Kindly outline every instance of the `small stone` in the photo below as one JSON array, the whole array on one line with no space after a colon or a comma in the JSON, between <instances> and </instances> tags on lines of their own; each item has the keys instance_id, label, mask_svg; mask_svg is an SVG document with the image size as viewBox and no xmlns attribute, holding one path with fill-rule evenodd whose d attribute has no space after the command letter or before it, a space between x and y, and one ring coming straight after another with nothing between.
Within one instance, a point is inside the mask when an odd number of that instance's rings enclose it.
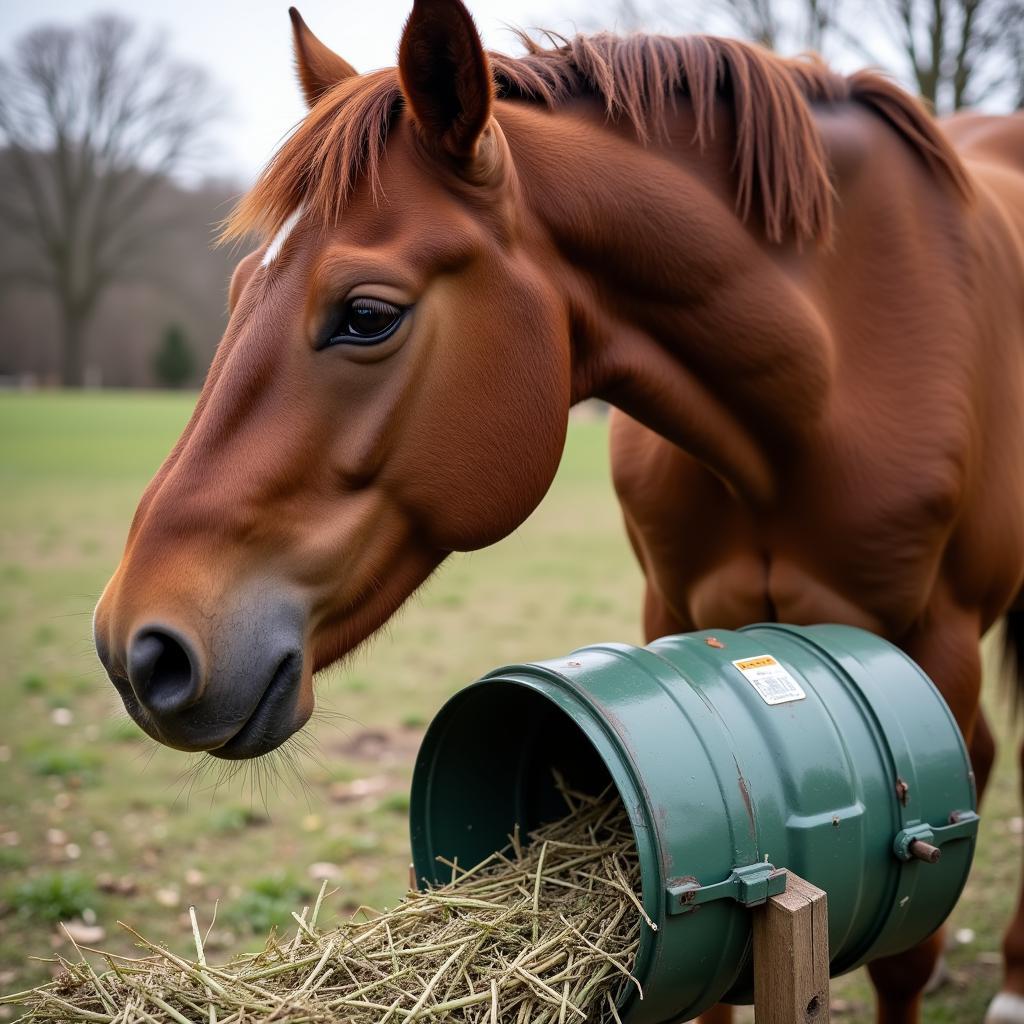
<instances>
[{"instance_id":1,"label":"small stone","mask_svg":"<svg viewBox=\"0 0 1024 1024\"><path fill-rule=\"evenodd\" d=\"M209 932L204 939L204 946L206 950L211 951L221 950L230 948L235 944L236 936L232 931L224 929L220 930L215 929Z\"/></svg>"},{"instance_id":2,"label":"small stone","mask_svg":"<svg viewBox=\"0 0 1024 1024\"><path fill-rule=\"evenodd\" d=\"M10 746L6 745L0 745L0 763L5 763L10 761L12 755Z\"/></svg>"},{"instance_id":3,"label":"small stone","mask_svg":"<svg viewBox=\"0 0 1024 1024\"><path fill-rule=\"evenodd\" d=\"M64 791L60 791L54 797L53 804L56 809L62 811L68 810L72 804L72 795Z\"/></svg>"},{"instance_id":4,"label":"small stone","mask_svg":"<svg viewBox=\"0 0 1024 1024\"><path fill-rule=\"evenodd\" d=\"M187 885L195 887L204 884L205 878L203 872L193 868L187 870L184 875L184 879Z\"/></svg>"},{"instance_id":5,"label":"small stone","mask_svg":"<svg viewBox=\"0 0 1024 1024\"><path fill-rule=\"evenodd\" d=\"M110 843L108 834L105 831L97 830L92 832L90 837L94 846L98 848L104 848L109 847Z\"/></svg>"},{"instance_id":6,"label":"small stone","mask_svg":"<svg viewBox=\"0 0 1024 1024\"><path fill-rule=\"evenodd\" d=\"M81 847L76 843L72 842L65 845L64 850L65 856L70 860L76 860L80 858L81 854Z\"/></svg>"},{"instance_id":7,"label":"small stone","mask_svg":"<svg viewBox=\"0 0 1024 1024\"><path fill-rule=\"evenodd\" d=\"M967 945L973 943L976 937L975 931L968 927L963 927L956 930L954 935L957 945Z\"/></svg>"},{"instance_id":8,"label":"small stone","mask_svg":"<svg viewBox=\"0 0 1024 1024\"><path fill-rule=\"evenodd\" d=\"M1020 835L1024 834L1024 817L1018 816L1007 819L1006 824L1008 832L1013 835Z\"/></svg>"},{"instance_id":9,"label":"small stone","mask_svg":"<svg viewBox=\"0 0 1024 1024\"><path fill-rule=\"evenodd\" d=\"M95 911L91 908L85 908L83 911L81 916L84 923L88 925L95 925L97 921L97 917Z\"/></svg>"},{"instance_id":10,"label":"small stone","mask_svg":"<svg viewBox=\"0 0 1024 1024\"><path fill-rule=\"evenodd\" d=\"M102 892L126 896L133 896L138 892L137 882L129 875L119 877L106 872L97 877L97 886Z\"/></svg>"},{"instance_id":11,"label":"small stone","mask_svg":"<svg viewBox=\"0 0 1024 1024\"><path fill-rule=\"evenodd\" d=\"M315 862L308 867L307 873L310 878L316 881L339 881L343 876L343 871L341 867L336 864L329 862Z\"/></svg>"},{"instance_id":12,"label":"small stone","mask_svg":"<svg viewBox=\"0 0 1024 1024\"><path fill-rule=\"evenodd\" d=\"M322 818L318 815L314 814L309 814L304 816L301 822L302 829L307 832L313 832L318 831L322 828L323 824Z\"/></svg>"},{"instance_id":13,"label":"small stone","mask_svg":"<svg viewBox=\"0 0 1024 1024\"><path fill-rule=\"evenodd\" d=\"M52 846L63 846L68 842L68 838L65 832L59 829L52 828L47 830L46 835L48 844Z\"/></svg>"},{"instance_id":14,"label":"small stone","mask_svg":"<svg viewBox=\"0 0 1024 1024\"><path fill-rule=\"evenodd\" d=\"M58 707L51 710L50 718L52 723L58 726L64 727L69 726L73 723L74 717L70 709L63 707Z\"/></svg>"},{"instance_id":15,"label":"small stone","mask_svg":"<svg viewBox=\"0 0 1024 1024\"><path fill-rule=\"evenodd\" d=\"M176 887L165 887L155 890L154 897L157 903L164 907L171 908L176 907L180 901L180 893Z\"/></svg>"},{"instance_id":16,"label":"small stone","mask_svg":"<svg viewBox=\"0 0 1024 1024\"><path fill-rule=\"evenodd\" d=\"M0 844L10 847L17 847L20 843L20 834L16 831L8 831L0 834Z\"/></svg>"},{"instance_id":17,"label":"small stone","mask_svg":"<svg viewBox=\"0 0 1024 1024\"><path fill-rule=\"evenodd\" d=\"M79 919L64 923L63 928L74 941L81 945L95 945L103 941L106 936L105 928L97 924L90 925Z\"/></svg>"},{"instance_id":18,"label":"small stone","mask_svg":"<svg viewBox=\"0 0 1024 1024\"><path fill-rule=\"evenodd\" d=\"M355 801L378 795L386 791L390 785L390 781L387 776L380 775L357 779L344 783L336 783L330 787L330 796L332 800L343 803Z\"/></svg>"}]
</instances>

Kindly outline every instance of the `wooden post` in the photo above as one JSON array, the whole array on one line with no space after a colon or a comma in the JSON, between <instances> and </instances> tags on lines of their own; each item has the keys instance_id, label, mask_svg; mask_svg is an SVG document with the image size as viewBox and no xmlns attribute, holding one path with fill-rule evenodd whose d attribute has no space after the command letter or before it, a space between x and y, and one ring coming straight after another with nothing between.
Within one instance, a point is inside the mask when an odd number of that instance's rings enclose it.
<instances>
[{"instance_id":1,"label":"wooden post","mask_svg":"<svg viewBox=\"0 0 1024 1024\"><path fill-rule=\"evenodd\" d=\"M786 892L769 898L765 905L753 912L754 1002L756 1024L826 1024L829 1020L829 949L826 893L789 871Z\"/></svg>"}]
</instances>

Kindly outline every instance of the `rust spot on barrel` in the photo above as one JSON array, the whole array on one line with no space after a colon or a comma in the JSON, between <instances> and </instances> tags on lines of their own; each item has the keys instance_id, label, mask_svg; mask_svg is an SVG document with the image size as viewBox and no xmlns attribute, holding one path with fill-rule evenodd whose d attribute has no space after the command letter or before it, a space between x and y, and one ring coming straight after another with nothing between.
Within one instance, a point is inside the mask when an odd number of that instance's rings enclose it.
<instances>
[{"instance_id":1,"label":"rust spot on barrel","mask_svg":"<svg viewBox=\"0 0 1024 1024\"><path fill-rule=\"evenodd\" d=\"M897 777L896 784L896 793L901 805L905 807L907 804L909 792L909 786L906 781L899 777Z\"/></svg>"},{"instance_id":2,"label":"rust spot on barrel","mask_svg":"<svg viewBox=\"0 0 1024 1024\"><path fill-rule=\"evenodd\" d=\"M694 876L681 876L668 879L667 883L669 887L674 889L689 885L693 887L679 895L679 900L680 904L684 905L692 903L700 886L698 879Z\"/></svg>"}]
</instances>

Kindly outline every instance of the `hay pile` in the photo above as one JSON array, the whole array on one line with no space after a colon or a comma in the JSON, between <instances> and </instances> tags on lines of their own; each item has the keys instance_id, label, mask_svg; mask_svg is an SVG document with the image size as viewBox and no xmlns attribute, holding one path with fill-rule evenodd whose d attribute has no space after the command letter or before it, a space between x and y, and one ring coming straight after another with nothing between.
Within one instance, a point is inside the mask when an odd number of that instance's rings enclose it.
<instances>
[{"instance_id":1,"label":"hay pile","mask_svg":"<svg viewBox=\"0 0 1024 1024\"><path fill-rule=\"evenodd\" d=\"M105 953L110 969L99 975L85 962L62 962L63 972L50 984L0 1001L24 1003L28 1020L50 1022L225 1024L271 1021L289 1024L402 1024L413 1021L475 1022L479 1024L564 1024L569 1021L618 1022L615 1003L628 984L637 984L630 974L643 927L654 928L638 900L639 872L630 824L617 797L588 798L563 789L571 814L532 833L528 845L513 836L509 847L468 871L451 864L452 882L423 893L410 892L394 910L365 915L327 931L316 926L324 890L310 913L294 914L299 930L286 942L272 934L263 951L217 967L207 964L193 913L196 959L182 958L135 935L148 954L136 960Z\"/></svg>"}]
</instances>

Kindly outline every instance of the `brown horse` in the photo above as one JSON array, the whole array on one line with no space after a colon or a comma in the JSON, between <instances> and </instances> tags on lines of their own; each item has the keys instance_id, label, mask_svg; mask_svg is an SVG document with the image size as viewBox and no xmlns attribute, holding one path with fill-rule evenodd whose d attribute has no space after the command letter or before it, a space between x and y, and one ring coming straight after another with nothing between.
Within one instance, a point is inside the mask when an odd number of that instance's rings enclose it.
<instances>
[{"instance_id":1,"label":"brown horse","mask_svg":"<svg viewBox=\"0 0 1024 1024\"><path fill-rule=\"evenodd\" d=\"M891 638L920 662L943 691L972 747L981 784L992 759L991 736L979 715L979 637L1013 606L1024 580L1024 120L963 117L944 134L918 103L872 72L842 78L814 60L787 61L738 42L706 37L574 37L514 58L486 53L460 0L416 0L394 68L361 76L317 40L293 11L297 68L311 110L232 217L229 236L260 230L269 241L241 262L230 287L231 319L189 426L142 498L122 560L95 613L97 650L131 714L158 741L230 759L260 756L304 725L314 704L313 676L378 629L448 554L497 542L523 521L546 493L560 459L570 405L593 395L615 404L611 457L629 534L647 579L646 635L767 620L853 623ZM910 954L872 964L881 1021L912 1022L941 945L938 935ZM1007 937L1007 976L992 1019L1024 1021L1024 912Z\"/></svg>"}]
</instances>

